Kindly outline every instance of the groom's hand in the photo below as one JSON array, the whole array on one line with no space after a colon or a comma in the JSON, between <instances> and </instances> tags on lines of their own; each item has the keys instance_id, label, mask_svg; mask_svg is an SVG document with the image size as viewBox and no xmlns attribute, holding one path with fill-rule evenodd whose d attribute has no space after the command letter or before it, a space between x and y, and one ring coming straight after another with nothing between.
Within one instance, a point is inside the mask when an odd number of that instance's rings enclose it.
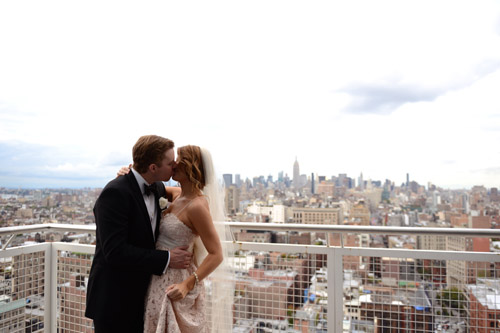
<instances>
[{"instance_id":1,"label":"groom's hand","mask_svg":"<svg viewBox=\"0 0 500 333\"><path fill-rule=\"evenodd\" d=\"M188 247L187 244L186 246L182 246L174 248L175 249L170 250L170 258L169 267L174 268L181 269L188 268L192 260L192 253L191 253L187 251Z\"/></svg>"}]
</instances>

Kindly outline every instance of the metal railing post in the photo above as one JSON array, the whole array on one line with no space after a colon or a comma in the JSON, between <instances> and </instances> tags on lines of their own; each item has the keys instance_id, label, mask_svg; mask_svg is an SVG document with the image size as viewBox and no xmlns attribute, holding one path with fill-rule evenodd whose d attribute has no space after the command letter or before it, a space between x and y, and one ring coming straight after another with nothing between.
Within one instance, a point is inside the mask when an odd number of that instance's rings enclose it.
<instances>
[{"instance_id":1,"label":"metal railing post","mask_svg":"<svg viewBox=\"0 0 500 333\"><path fill-rule=\"evenodd\" d=\"M50 293L50 303L46 306L49 310L50 317L50 321L46 325L46 332L48 328L48 332L57 332L57 301L58 303L57 294L57 275L58 265L57 254L58 252L51 242L50 251L50 279L48 283L46 281L46 285L50 285L49 291Z\"/></svg>"},{"instance_id":2,"label":"metal railing post","mask_svg":"<svg viewBox=\"0 0 500 333\"><path fill-rule=\"evenodd\" d=\"M342 300L339 305L338 300L339 294L341 298L342 298L342 288L341 287L339 291L337 288L337 280L339 280L339 276L337 272L342 271L341 263L339 267L338 259L336 253L336 249L333 247L329 247L327 251L327 273L328 271L327 280L328 299L327 306L327 324L328 332L339 332L337 329L338 325L336 324L339 319L338 316L338 307L342 308ZM343 278L340 276L340 280Z\"/></svg>"},{"instance_id":3,"label":"metal railing post","mask_svg":"<svg viewBox=\"0 0 500 333\"><path fill-rule=\"evenodd\" d=\"M335 328L334 332L343 332L344 306L343 308L344 303L343 301L344 295L343 289L344 281L343 256L343 250L338 248L334 248L334 270L335 268L334 274L335 304Z\"/></svg>"},{"instance_id":4,"label":"metal railing post","mask_svg":"<svg viewBox=\"0 0 500 333\"><path fill-rule=\"evenodd\" d=\"M44 251L44 302L44 327L46 332L56 332L52 329L52 325L55 320L55 313L53 313L52 306L54 294L54 290L58 291L53 287L54 273L53 265L52 248L52 243L46 243L46 247Z\"/></svg>"}]
</instances>

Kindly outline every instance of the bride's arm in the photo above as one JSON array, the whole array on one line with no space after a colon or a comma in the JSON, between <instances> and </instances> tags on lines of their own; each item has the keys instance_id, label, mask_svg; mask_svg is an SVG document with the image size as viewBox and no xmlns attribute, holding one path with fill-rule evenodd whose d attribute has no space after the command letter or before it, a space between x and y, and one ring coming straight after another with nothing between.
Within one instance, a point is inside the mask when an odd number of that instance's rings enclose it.
<instances>
[{"instance_id":1,"label":"bride's arm","mask_svg":"<svg viewBox=\"0 0 500 333\"><path fill-rule=\"evenodd\" d=\"M198 268L196 272L200 281L207 277L211 273L222 263L223 259L222 249L220 240L209 211L208 202L202 197L199 198L196 203L193 203L188 211L188 217L193 226L193 228L200 237L208 253L208 254Z\"/></svg>"},{"instance_id":2,"label":"bride's arm","mask_svg":"<svg viewBox=\"0 0 500 333\"><path fill-rule=\"evenodd\" d=\"M179 187L169 187L165 186L166 191L167 195L167 198L169 202L173 202L181 193L181 188ZM129 173L132 167L132 163L127 167L125 166L120 168L120 169L117 173L117 177L119 177L125 175Z\"/></svg>"},{"instance_id":3,"label":"bride's arm","mask_svg":"<svg viewBox=\"0 0 500 333\"><path fill-rule=\"evenodd\" d=\"M167 198L169 202L173 202L181 193L181 188L179 187L169 187L165 186L165 189L167 194Z\"/></svg>"},{"instance_id":4,"label":"bride's arm","mask_svg":"<svg viewBox=\"0 0 500 333\"><path fill-rule=\"evenodd\" d=\"M120 169L117 173L117 178L121 176L125 175L129 173L132 167L132 163L131 165L130 163L128 167L124 166L120 168Z\"/></svg>"},{"instance_id":5,"label":"bride's arm","mask_svg":"<svg viewBox=\"0 0 500 333\"><path fill-rule=\"evenodd\" d=\"M188 208L187 213L189 219L195 231L200 237L208 253L208 254L195 272L198 276L198 282L196 278L194 274L189 277L182 282L181 283L169 286L166 291L172 300L176 300L184 298L187 293L195 287L196 283L200 282L216 269L223 262L223 257L221 243L210 214L208 204L205 200L197 200Z\"/></svg>"}]
</instances>

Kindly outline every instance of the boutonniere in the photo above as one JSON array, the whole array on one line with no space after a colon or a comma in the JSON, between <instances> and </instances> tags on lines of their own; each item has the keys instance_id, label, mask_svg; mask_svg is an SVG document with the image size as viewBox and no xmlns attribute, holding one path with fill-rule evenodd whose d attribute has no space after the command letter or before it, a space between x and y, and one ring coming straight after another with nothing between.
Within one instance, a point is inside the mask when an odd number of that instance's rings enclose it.
<instances>
[{"instance_id":1,"label":"boutonniere","mask_svg":"<svg viewBox=\"0 0 500 333\"><path fill-rule=\"evenodd\" d=\"M168 208L169 204L170 204L168 200L164 197L160 197L159 200L159 207L163 210L167 208Z\"/></svg>"}]
</instances>

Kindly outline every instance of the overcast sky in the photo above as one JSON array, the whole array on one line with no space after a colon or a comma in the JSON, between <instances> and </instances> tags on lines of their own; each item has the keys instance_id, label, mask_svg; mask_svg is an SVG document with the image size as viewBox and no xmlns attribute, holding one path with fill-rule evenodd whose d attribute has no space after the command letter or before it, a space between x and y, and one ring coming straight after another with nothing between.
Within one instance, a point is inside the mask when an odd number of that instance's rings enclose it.
<instances>
[{"instance_id":1,"label":"overcast sky","mask_svg":"<svg viewBox=\"0 0 500 333\"><path fill-rule=\"evenodd\" d=\"M362 171L365 179L382 180L391 179L399 186L410 173L410 178L424 185L430 182L445 188L468 188L474 185L500 188L500 1L274 1L4 1L0 2L0 187L102 187L113 177L119 167L131 162L131 148L140 135L157 134L173 139L177 146L194 143L211 149L219 173L240 173L243 178L285 172L291 176L296 156L302 173L330 176L345 173L356 179Z\"/></svg>"}]
</instances>

